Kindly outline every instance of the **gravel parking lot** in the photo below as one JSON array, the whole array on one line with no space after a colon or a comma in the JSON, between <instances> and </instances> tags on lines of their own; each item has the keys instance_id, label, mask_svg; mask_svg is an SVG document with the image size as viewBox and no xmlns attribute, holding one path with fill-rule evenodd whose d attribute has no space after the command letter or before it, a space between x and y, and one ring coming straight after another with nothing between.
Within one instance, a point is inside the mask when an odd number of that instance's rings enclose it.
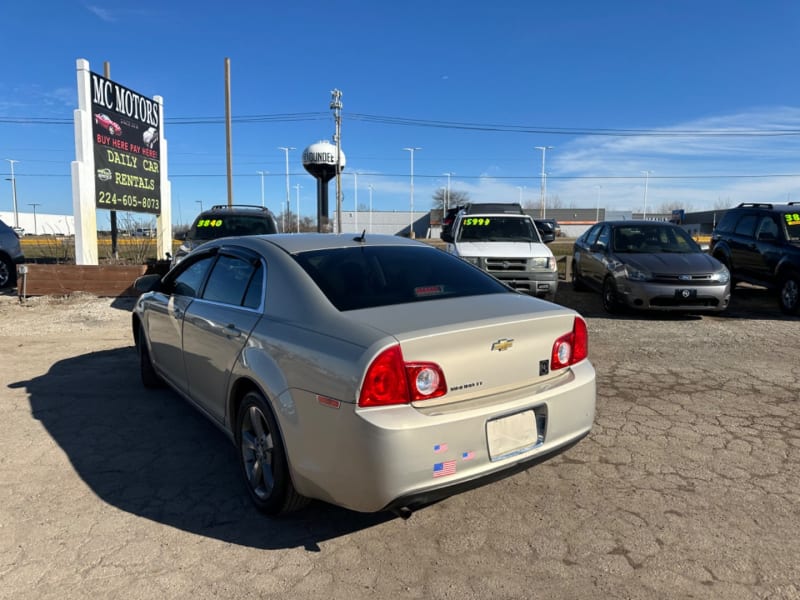
<instances>
[{"instance_id":1,"label":"gravel parking lot","mask_svg":"<svg viewBox=\"0 0 800 600\"><path fill-rule=\"evenodd\" d=\"M3 411L0 444L0 598L455 598L673 598L778 599L800 598L800 372L800 319L784 317L764 289L737 289L728 314L706 317L630 315L611 318L603 313L597 293L576 293L563 282L557 300L588 317L591 357L599 375L596 423L591 435L564 454L527 471L427 507L405 521L388 514L364 515L317 503L291 517L273 521L255 512L239 479L234 451L222 434L170 391L144 391L129 330L131 302L76 295L69 299L35 298L21 305L13 295L0 295L0 397Z\"/></svg>"}]
</instances>

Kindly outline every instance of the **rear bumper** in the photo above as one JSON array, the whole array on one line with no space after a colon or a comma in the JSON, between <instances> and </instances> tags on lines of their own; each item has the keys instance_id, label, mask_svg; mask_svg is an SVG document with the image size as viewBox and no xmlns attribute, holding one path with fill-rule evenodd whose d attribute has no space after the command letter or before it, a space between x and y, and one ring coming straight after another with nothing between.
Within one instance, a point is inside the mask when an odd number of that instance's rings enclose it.
<instances>
[{"instance_id":1,"label":"rear bumper","mask_svg":"<svg viewBox=\"0 0 800 600\"><path fill-rule=\"evenodd\" d=\"M298 421L305 424L303 437L296 438L284 427L293 480L299 493L363 512L372 512L390 508L415 507L503 477L532 465L562 451L588 434L593 424L595 409L595 371L589 361L583 361L557 378L522 389L460 403L421 410L408 405L360 410L351 405L335 410L303 401L296 403ZM536 433L513 451L492 454L488 422L525 413L532 410L536 419Z\"/></svg>"}]
</instances>

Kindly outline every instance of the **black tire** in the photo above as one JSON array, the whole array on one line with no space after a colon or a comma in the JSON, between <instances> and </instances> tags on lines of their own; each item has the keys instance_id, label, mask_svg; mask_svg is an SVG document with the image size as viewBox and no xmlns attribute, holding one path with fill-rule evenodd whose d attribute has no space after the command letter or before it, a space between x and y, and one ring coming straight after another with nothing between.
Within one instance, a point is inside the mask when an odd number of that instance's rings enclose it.
<instances>
[{"instance_id":1,"label":"black tire","mask_svg":"<svg viewBox=\"0 0 800 600\"><path fill-rule=\"evenodd\" d=\"M285 449L277 424L270 408L259 392L251 391L243 398L236 421L236 439L239 450L238 457L245 484L252 500L259 510L270 515L280 515L300 509L308 503L309 499L300 495L295 491L289 472Z\"/></svg>"},{"instance_id":2,"label":"black tire","mask_svg":"<svg viewBox=\"0 0 800 600\"><path fill-rule=\"evenodd\" d=\"M0 289L4 289L13 286L16 282L16 269L14 263L5 257L0 257Z\"/></svg>"},{"instance_id":3,"label":"black tire","mask_svg":"<svg viewBox=\"0 0 800 600\"><path fill-rule=\"evenodd\" d=\"M779 292L779 302L782 312L788 315L796 315L800 309L800 274L793 272L789 272L782 277Z\"/></svg>"},{"instance_id":4,"label":"black tire","mask_svg":"<svg viewBox=\"0 0 800 600\"><path fill-rule=\"evenodd\" d=\"M140 325L138 338L137 349L139 355L140 369L140 374L143 385L148 388L156 388L163 387L164 383L163 379L158 375L153 366L147 343L147 340L144 332L144 328Z\"/></svg>"},{"instance_id":5,"label":"black tire","mask_svg":"<svg viewBox=\"0 0 800 600\"><path fill-rule=\"evenodd\" d=\"M616 285L611 277L606 277L603 283L602 290L602 303L605 311L610 314L618 314L620 311L620 304L618 298Z\"/></svg>"}]
</instances>

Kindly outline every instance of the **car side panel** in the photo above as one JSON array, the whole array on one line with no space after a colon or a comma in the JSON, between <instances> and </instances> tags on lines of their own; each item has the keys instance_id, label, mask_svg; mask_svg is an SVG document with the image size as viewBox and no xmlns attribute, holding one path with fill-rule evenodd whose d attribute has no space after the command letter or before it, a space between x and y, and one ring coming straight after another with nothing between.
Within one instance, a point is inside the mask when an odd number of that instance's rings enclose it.
<instances>
[{"instance_id":1,"label":"car side panel","mask_svg":"<svg viewBox=\"0 0 800 600\"><path fill-rule=\"evenodd\" d=\"M255 311L219 303L196 300L187 310L184 318L183 337L183 347L189 396L218 421L224 422L225 414L228 382L235 363L260 315Z\"/></svg>"}]
</instances>

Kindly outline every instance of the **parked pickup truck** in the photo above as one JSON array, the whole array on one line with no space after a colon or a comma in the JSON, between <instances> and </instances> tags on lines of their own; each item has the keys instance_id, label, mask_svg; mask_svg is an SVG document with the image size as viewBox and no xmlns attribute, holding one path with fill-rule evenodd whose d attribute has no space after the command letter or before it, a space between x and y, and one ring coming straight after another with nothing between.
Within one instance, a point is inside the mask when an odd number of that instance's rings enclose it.
<instances>
[{"instance_id":1,"label":"parked pickup truck","mask_svg":"<svg viewBox=\"0 0 800 600\"><path fill-rule=\"evenodd\" d=\"M528 215L497 211L487 212L463 211L455 217L450 231L442 233L442 239L447 243L446 251L474 264L513 288L551 301L555 298L558 282L558 272L555 258L550 249L543 243L532 218Z\"/></svg>"}]
</instances>

